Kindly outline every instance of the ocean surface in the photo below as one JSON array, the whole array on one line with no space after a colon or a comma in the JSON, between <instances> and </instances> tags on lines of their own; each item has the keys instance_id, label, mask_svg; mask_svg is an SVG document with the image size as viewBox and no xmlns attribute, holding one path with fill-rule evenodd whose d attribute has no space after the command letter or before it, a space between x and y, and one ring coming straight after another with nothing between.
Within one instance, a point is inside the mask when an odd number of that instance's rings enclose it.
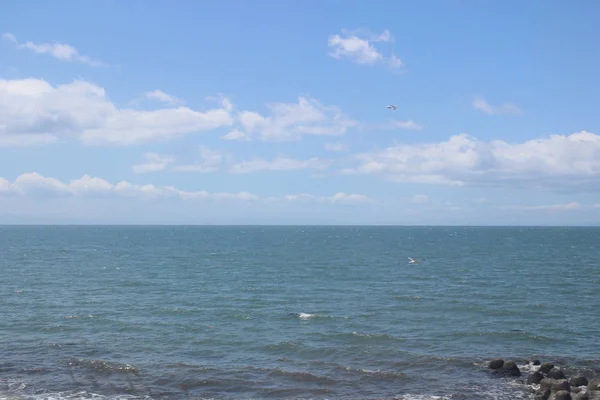
<instances>
[{"instance_id":1,"label":"ocean surface","mask_svg":"<svg viewBox=\"0 0 600 400\"><path fill-rule=\"evenodd\" d=\"M249 227L0 226L0 399L437 399L526 399L531 394L525 384L491 375L485 363L496 356L516 360L522 369L534 357L589 376L600 373L600 228L474 227ZM420 264L409 264L407 257L424 258Z\"/></svg>"}]
</instances>

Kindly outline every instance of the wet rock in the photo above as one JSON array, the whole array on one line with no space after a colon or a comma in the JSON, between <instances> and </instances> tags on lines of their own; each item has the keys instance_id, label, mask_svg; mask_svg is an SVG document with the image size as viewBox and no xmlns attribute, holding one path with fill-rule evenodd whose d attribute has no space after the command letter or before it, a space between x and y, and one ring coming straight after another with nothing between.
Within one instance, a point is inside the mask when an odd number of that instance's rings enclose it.
<instances>
[{"instance_id":1,"label":"wet rock","mask_svg":"<svg viewBox=\"0 0 600 400\"><path fill-rule=\"evenodd\" d=\"M527 384L539 384L544 377L539 371L536 371L527 378Z\"/></svg>"},{"instance_id":2,"label":"wet rock","mask_svg":"<svg viewBox=\"0 0 600 400\"><path fill-rule=\"evenodd\" d=\"M571 386L579 387L580 386L587 386L588 384L589 383L587 378L583 376L575 376L570 379L570 382Z\"/></svg>"},{"instance_id":3,"label":"wet rock","mask_svg":"<svg viewBox=\"0 0 600 400\"><path fill-rule=\"evenodd\" d=\"M566 379L559 380L550 378L545 378L540 381L540 389L550 389L554 393L560 391L570 391L570 385Z\"/></svg>"},{"instance_id":4,"label":"wet rock","mask_svg":"<svg viewBox=\"0 0 600 400\"><path fill-rule=\"evenodd\" d=\"M503 375L510 376L521 376L521 374L520 370L515 362L511 361L505 361L502 366L503 367L499 370L501 371Z\"/></svg>"},{"instance_id":5,"label":"wet rock","mask_svg":"<svg viewBox=\"0 0 600 400\"><path fill-rule=\"evenodd\" d=\"M534 400L548 400L551 394L551 392L549 388L540 388L536 393L534 397Z\"/></svg>"},{"instance_id":6,"label":"wet rock","mask_svg":"<svg viewBox=\"0 0 600 400\"><path fill-rule=\"evenodd\" d=\"M566 391L570 391L571 388L570 385L566 379L562 379L564 380L557 380L551 387L551 391L553 392Z\"/></svg>"},{"instance_id":7,"label":"wet rock","mask_svg":"<svg viewBox=\"0 0 600 400\"><path fill-rule=\"evenodd\" d=\"M589 400L600 400L600 390L591 390L593 391L588 391L587 393L589 397Z\"/></svg>"},{"instance_id":8,"label":"wet rock","mask_svg":"<svg viewBox=\"0 0 600 400\"><path fill-rule=\"evenodd\" d=\"M548 372L547 371L547 376L548 378L557 379L565 379L565 375L564 375L563 371L555 367Z\"/></svg>"},{"instance_id":9,"label":"wet rock","mask_svg":"<svg viewBox=\"0 0 600 400\"><path fill-rule=\"evenodd\" d=\"M541 363L539 359L534 359L530 361L532 362L531 363L536 366L541 365Z\"/></svg>"},{"instance_id":10,"label":"wet rock","mask_svg":"<svg viewBox=\"0 0 600 400\"><path fill-rule=\"evenodd\" d=\"M600 380L593 379L595 380L590 381L587 386L589 390L600 390Z\"/></svg>"},{"instance_id":11,"label":"wet rock","mask_svg":"<svg viewBox=\"0 0 600 400\"><path fill-rule=\"evenodd\" d=\"M554 369L554 364L547 362L541 364L539 369L538 370L542 373L547 374L553 367Z\"/></svg>"},{"instance_id":12,"label":"wet rock","mask_svg":"<svg viewBox=\"0 0 600 400\"><path fill-rule=\"evenodd\" d=\"M587 392L581 392L573 395L572 398L574 400L590 400L590 398Z\"/></svg>"},{"instance_id":13,"label":"wet rock","mask_svg":"<svg viewBox=\"0 0 600 400\"><path fill-rule=\"evenodd\" d=\"M504 360L502 359L494 359L489 362L488 367L491 369L497 370L501 368L504 364Z\"/></svg>"},{"instance_id":14,"label":"wet rock","mask_svg":"<svg viewBox=\"0 0 600 400\"><path fill-rule=\"evenodd\" d=\"M562 390L557 392L556 392L554 396L554 400L572 400L571 396L569 392L570 391Z\"/></svg>"}]
</instances>

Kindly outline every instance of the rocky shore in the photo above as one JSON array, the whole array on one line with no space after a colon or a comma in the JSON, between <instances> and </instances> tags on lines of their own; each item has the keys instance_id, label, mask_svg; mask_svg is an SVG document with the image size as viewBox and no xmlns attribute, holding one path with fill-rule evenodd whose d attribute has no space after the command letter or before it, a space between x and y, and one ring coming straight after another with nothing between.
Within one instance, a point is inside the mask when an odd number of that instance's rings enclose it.
<instances>
[{"instance_id":1,"label":"rocky shore","mask_svg":"<svg viewBox=\"0 0 600 400\"><path fill-rule=\"evenodd\" d=\"M518 379L521 383L531 386L535 400L600 400L600 377L588 377L581 375L567 376L562 369L550 362L542 362L536 359L528 361L531 368L527 368L528 371L522 371L515 361L499 359L494 359L487 364L492 373L504 377L513 378Z\"/></svg>"}]
</instances>

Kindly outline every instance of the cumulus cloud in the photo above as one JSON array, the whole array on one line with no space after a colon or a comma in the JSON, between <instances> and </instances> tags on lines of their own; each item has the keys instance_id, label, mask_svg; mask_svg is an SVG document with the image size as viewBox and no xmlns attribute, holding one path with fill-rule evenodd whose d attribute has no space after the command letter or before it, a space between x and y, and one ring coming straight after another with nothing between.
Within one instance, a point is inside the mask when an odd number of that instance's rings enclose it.
<instances>
[{"instance_id":1,"label":"cumulus cloud","mask_svg":"<svg viewBox=\"0 0 600 400\"><path fill-rule=\"evenodd\" d=\"M400 121L396 120L392 120L387 122L375 124L363 124L362 127L368 130L390 130L397 129L416 130L418 131L424 129L421 125L411 120Z\"/></svg>"},{"instance_id":2,"label":"cumulus cloud","mask_svg":"<svg viewBox=\"0 0 600 400\"><path fill-rule=\"evenodd\" d=\"M384 63L391 69L396 70L403 66L402 61L394 55L386 57L375 47L374 43L379 42L392 42L393 38L389 31L385 30L382 34L377 35L367 31L354 31L342 30L340 34L330 35L328 39L328 45L330 49L329 55L334 58L339 59L345 58L353 62L358 64L371 66Z\"/></svg>"},{"instance_id":3,"label":"cumulus cloud","mask_svg":"<svg viewBox=\"0 0 600 400\"><path fill-rule=\"evenodd\" d=\"M565 135L552 135L546 138L531 140L520 143L511 143L500 140L484 142L466 134L453 135L449 140L437 143L411 144L401 144L389 147L383 150L359 154L354 156L359 165L340 171L349 174L378 174L391 181L463 185L496 186L517 186L529 188L544 188L558 190L600 190L600 136L586 131Z\"/></svg>"},{"instance_id":4,"label":"cumulus cloud","mask_svg":"<svg viewBox=\"0 0 600 400\"><path fill-rule=\"evenodd\" d=\"M365 195L359 194L348 194L343 192L339 192L331 196L318 196L310 194L305 194L287 195L280 198L276 198L276 200L283 200L289 202L316 202L334 204L356 204L373 203L374 200Z\"/></svg>"},{"instance_id":5,"label":"cumulus cloud","mask_svg":"<svg viewBox=\"0 0 600 400\"><path fill-rule=\"evenodd\" d=\"M501 206L498 208L509 210L516 210L539 211L558 211L581 210L589 207L584 206L577 202L571 202L569 203L560 204L542 205L513 205Z\"/></svg>"},{"instance_id":6,"label":"cumulus cloud","mask_svg":"<svg viewBox=\"0 0 600 400\"><path fill-rule=\"evenodd\" d=\"M475 96L473 100L472 105L475 109L482 111L487 114L491 115L510 114L520 114L521 112L519 107L512 103L505 103L501 105L497 106L490 105L486 100L479 96Z\"/></svg>"},{"instance_id":7,"label":"cumulus cloud","mask_svg":"<svg viewBox=\"0 0 600 400\"><path fill-rule=\"evenodd\" d=\"M30 41L20 43L12 33L5 33L1 35L3 40L13 43L17 48L29 50L39 54L48 54L57 59L63 61L76 61L93 66L107 66L109 65L100 61L92 59L86 56L81 55L74 47L67 44L57 43L34 43Z\"/></svg>"},{"instance_id":8,"label":"cumulus cloud","mask_svg":"<svg viewBox=\"0 0 600 400\"><path fill-rule=\"evenodd\" d=\"M151 184L139 185L124 181L113 184L101 178L85 175L78 179L65 182L49 177L45 177L35 172L20 175L12 182L0 177L0 194L8 194L25 196L32 195L75 196L109 196L132 197L144 199L177 198L184 200L204 200L217 199L258 200L258 196L247 192L231 193L212 193L205 191L186 191L177 189L171 186L156 186Z\"/></svg>"},{"instance_id":9,"label":"cumulus cloud","mask_svg":"<svg viewBox=\"0 0 600 400\"><path fill-rule=\"evenodd\" d=\"M283 141L298 140L304 135L339 136L345 134L348 129L357 125L357 123L344 114L336 106L326 106L311 98L300 97L297 103L272 103L267 105L271 115L264 116L256 112L244 111L237 114L237 121L240 127L221 138L229 140L248 140L255 137L263 141Z\"/></svg>"},{"instance_id":10,"label":"cumulus cloud","mask_svg":"<svg viewBox=\"0 0 600 400\"><path fill-rule=\"evenodd\" d=\"M174 157L166 155L162 155L154 153L147 153L143 156L147 162L142 164L134 165L132 168L134 172L139 173L144 173L161 171L166 169L168 165L174 162Z\"/></svg>"},{"instance_id":11,"label":"cumulus cloud","mask_svg":"<svg viewBox=\"0 0 600 400\"><path fill-rule=\"evenodd\" d=\"M183 101L160 91L147 92L146 97L168 103L170 107L151 110L143 110L119 107L110 101L104 89L92 83L80 80L65 84L54 86L43 80L30 78L17 80L0 80L0 146L21 146L52 143L60 139L77 139L88 145L135 145L170 140L222 128L233 129L221 138L225 140L249 140L256 138L265 141L282 141L297 140L306 135L341 136L358 123L344 115L338 107L323 105L313 99L301 97L297 103L268 103L270 113L266 116L250 111L243 111L233 114L233 106L227 98L220 99L220 107L202 111L179 105Z\"/></svg>"},{"instance_id":12,"label":"cumulus cloud","mask_svg":"<svg viewBox=\"0 0 600 400\"><path fill-rule=\"evenodd\" d=\"M175 171L188 172L209 173L218 171L225 160L230 156L222 152L210 149L205 146L200 146L199 159L196 163L187 165L178 165L171 168Z\"/></svg>"},{"instance_id":13,"label":"cumulus cloud","mask_svg":"<svg viewBox=\"0 0 600 400\"><path fill-rule=\"evenodd\" d=\"M31 78L18 80L0 80L0 143L40 144L53 142L59 138L77 138L87 145L133 145L166 140L233 125L232 104L226 99L222 100L221 107L202 112L185 107L181 107L148 111L120 108L113 104L107 97L104 89L92 83L78 80L68 84L53 86L44 80Z\"/></svg>"},{"instance_id":14,"label":"cumulus cloud","mask_svg":"<svg viewBox=\"0 0 600 400\"><path fill-rule=\"evenodd\" d=\"M140 185L124 181L116 183L111 183L101 178L85 175L80 178L66 182L50 177L46 177L34 172L20 175L12 182L0 176L0 196L40 197L38 198L73 197L134 198L142 200L177 199L186 201L205 200L218 200L257 201L261 200L257 195L246 192L229 193L225 192L212 193L207 191L187 191L178 189L172 186L158 186L150 184ZM373 202L369 197L359 194L349 194L338 192L331 196L317 196L309 194L286 195L262 199L268 202L284 202L305 201L330 204L359 204Z\"/></svg>"},{"instance_id":15,"label":"cumulus cloud","mask_svg":"<svg viewBox=\"0 0 600 400\"><path fill-rule=\"evenodd\" d=\"M144 93L145 97L150 100L154 100L169 104L183 104L184 102L182 99L172 96L160 90L156 90L150 91Z\"/></svg>"},{"instance_id":16,"label":"cumulus cloud","mask_svg":"<svg viewBox=\"0 0 600 400\"><path fill-rule=\"evenodd\" d=\"M232 165L229 171L235 174L242 174L263 171L286 171L310 169L317 170L325 169L331 165L331 161L317 158L313 158L302 160L298 160L285 157L278 157L271 161L259 158L257 158L247 161L243 161Z\"/></svg>"},{"instance_id":17,"label":"cumulus cloud","mask_svg":"<svg viewBox=\"0 0 600 400\"><path fill-rule=\"evenodd\" d=\"M221 135L221 139L231 141L250 141L251 137L247 134L238 129L235 129L230 132L222 136Z\"/></svg>"},{"instance_id":18,"label":"cumulus cloud","mask_svg":"<svg viewBox=\"0 0 600 400\"><path fill-rule=\"evenodd\" d=\"M324 146L325 149L332 152L342 152L347 150L347 146L343 143L339 142L335 143L326 143Z\"/></svg>"}]
</instances>

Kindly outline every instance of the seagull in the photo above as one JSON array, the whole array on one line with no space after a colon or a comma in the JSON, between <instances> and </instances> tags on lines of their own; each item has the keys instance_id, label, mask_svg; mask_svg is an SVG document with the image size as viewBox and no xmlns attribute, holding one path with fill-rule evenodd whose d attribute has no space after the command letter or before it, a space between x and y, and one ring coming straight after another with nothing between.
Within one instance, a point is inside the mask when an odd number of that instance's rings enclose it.
<instances>
[{"instance_id":1,"label":"seagull","mask_svg":"<svg viewBox=\"0 0 600 400\"><path fill-rule=\"evenodd\" d=\"M414 259L410 257L408 257L409 261L410 259L409 264L418 263L423 260L415 259Z\"/></svg>"},{"instance_id":2,"label":"seagull","mask_svg":"<svg viewBox=\"0 0 600 400\"><path fill-rule=\"evenodd\" d=\"M396 110L396 106L392 105L388 105L387 107L386 105L386 108L394 110Z\"/></svg>"}]
</instances>

